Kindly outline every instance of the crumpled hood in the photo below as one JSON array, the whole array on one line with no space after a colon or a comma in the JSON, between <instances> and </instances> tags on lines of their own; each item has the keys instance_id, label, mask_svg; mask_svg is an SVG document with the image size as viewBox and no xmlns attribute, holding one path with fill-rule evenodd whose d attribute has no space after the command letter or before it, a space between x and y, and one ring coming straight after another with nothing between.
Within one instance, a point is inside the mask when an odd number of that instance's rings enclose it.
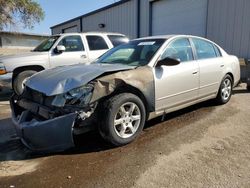
<instances>
[{"instance_id":1,"label":"crumpled hood","mask_svg":"<svg viewBox=\"0 0 250 188\"><path fill-rule=\"evenodd\" d=\"M27 86L46 95L47 96L51 96L60 94L65 93L73 89L84 85L96 78L104 73L125 70L134 69L135 67L119 64L98 64L82 65L78 65L58 67L53 69L46 70L38 73L32 76L25 84Z\"/></svg>"}]
</instances>

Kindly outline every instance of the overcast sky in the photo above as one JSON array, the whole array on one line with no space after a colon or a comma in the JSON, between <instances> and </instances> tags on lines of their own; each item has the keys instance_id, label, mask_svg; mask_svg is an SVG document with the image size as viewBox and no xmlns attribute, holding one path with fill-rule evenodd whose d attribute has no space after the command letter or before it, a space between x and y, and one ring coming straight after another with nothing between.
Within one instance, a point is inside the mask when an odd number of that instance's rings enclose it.
<instances>
[{"instance_id":1,"label":"overcast sky","mask_svg":"<svg viewBox=\"0 0 250 188\"><path fill-rule=\"evenodd\" d=\"M51 34L50 27L57 24L73 18L89 12L113 3L117 1L118 0L37 0L40 4L45 12L45 18L40 24L36 24L33 30L25 30L21 28L19 29L21 33L22 32L36 33L45 34Z\"/></svg>"}]
</instances>

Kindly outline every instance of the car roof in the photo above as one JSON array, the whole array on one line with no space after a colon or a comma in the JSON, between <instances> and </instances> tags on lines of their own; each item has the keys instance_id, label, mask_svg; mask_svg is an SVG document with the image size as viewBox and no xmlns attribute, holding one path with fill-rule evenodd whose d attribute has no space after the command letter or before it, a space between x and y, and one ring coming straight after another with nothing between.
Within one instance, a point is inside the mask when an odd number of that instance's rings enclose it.
<instances>
[{"instance_id":1,"label":"car roof","mask_svg":"<svg viewBox=\"0 0 250 188\"><path fill-rule=\"evenodd\" d=\"M133 40L145 40L150 39L148 40L153 39L151 40L156 39L163 39L167 40L173 38L180 38L178 37L182 38L180 37L193 38L198 38L206 40L208 40L202 37L190 35L184 35L176 34L172 34L170 35L160 35L145 37L140 38L136 39Z\"/></svg>"},{"instance_id":2,"label":"car roof","mask_svg":"<svg viewBox=\"0 0 250 188\"><path fill-rule=\"evenodd\" d=\"M167 39L171 38L175 36L178 36L176 35L159 35L155 36L143 37L142 38L134 39L135 40L140 40L155 39Z\"/></svg>"},{"instance_id":3,"label":"car roof","mask_svg":"<svg viewBox=\"0 0 250 188\"><path fill-rule=\"evenodd\" d=\"M77 32L67 33L63 33L52 35L55 36L67 35L78 34L92 35L96 35L94 34L98 35L102 34L107 35L114 35L125 36L125 35L120 33L114 32L109 32L95 31L90 31L88 32Z\"/></svg>"}]
</instances>

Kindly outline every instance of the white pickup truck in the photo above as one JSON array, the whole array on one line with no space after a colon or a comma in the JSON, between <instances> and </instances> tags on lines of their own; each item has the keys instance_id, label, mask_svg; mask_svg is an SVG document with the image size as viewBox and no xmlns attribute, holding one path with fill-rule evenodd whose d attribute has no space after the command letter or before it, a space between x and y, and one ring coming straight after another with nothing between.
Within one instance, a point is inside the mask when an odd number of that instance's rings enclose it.
<instances>
[{"instance_id":1,"label":"white pickup truck","mask_svg":"<svg viewBox=\"0 0 250 188\"><path fill-rule=\"evenodd\" d=\"M103 54L108 50L120 44L128 42L128 38L123 35L118 33L90 32L84 33L70 33L64 34L54 35L45 40L32 51L28 53L17 55L4 56L0 57L0 91L12 87L17 94L21 94L23 90L23 84L29 77L35 73L43 70L60 66L76 64L82 63L87 64L93 61Z\"/></svg>"}]
</instances>

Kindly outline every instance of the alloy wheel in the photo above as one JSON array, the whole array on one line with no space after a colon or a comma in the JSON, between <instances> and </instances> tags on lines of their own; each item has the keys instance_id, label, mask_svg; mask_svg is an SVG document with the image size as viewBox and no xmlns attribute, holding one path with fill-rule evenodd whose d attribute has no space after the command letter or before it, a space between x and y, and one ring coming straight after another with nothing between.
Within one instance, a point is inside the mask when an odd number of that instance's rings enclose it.
<instances>
[{"instance_id":1,"label":"alloy wheel","mask_svg":"<svg viewBox=\"0 0 250 188\"><path fill-rule=\"evenodd\" d=\"M226 78L223 82L221 93L222 99L225 101L229 99L231 95L232 85L231 80L228 78Z\"/></svg>"},{"instance_id":2,"label":"alloy wheel","mask_svg":"<svg viewBox=\"0 0 250 188\"><path fill-rule=\"evenodd\" d=\"M141 113L139 108L135 103L131 102L128 102L119 107L118 112L117 112L114 119L114 128L117 135L122 138L128 138L134 135L138 129L140 125L141 119Z\"/></svg>"}]
</instances>

